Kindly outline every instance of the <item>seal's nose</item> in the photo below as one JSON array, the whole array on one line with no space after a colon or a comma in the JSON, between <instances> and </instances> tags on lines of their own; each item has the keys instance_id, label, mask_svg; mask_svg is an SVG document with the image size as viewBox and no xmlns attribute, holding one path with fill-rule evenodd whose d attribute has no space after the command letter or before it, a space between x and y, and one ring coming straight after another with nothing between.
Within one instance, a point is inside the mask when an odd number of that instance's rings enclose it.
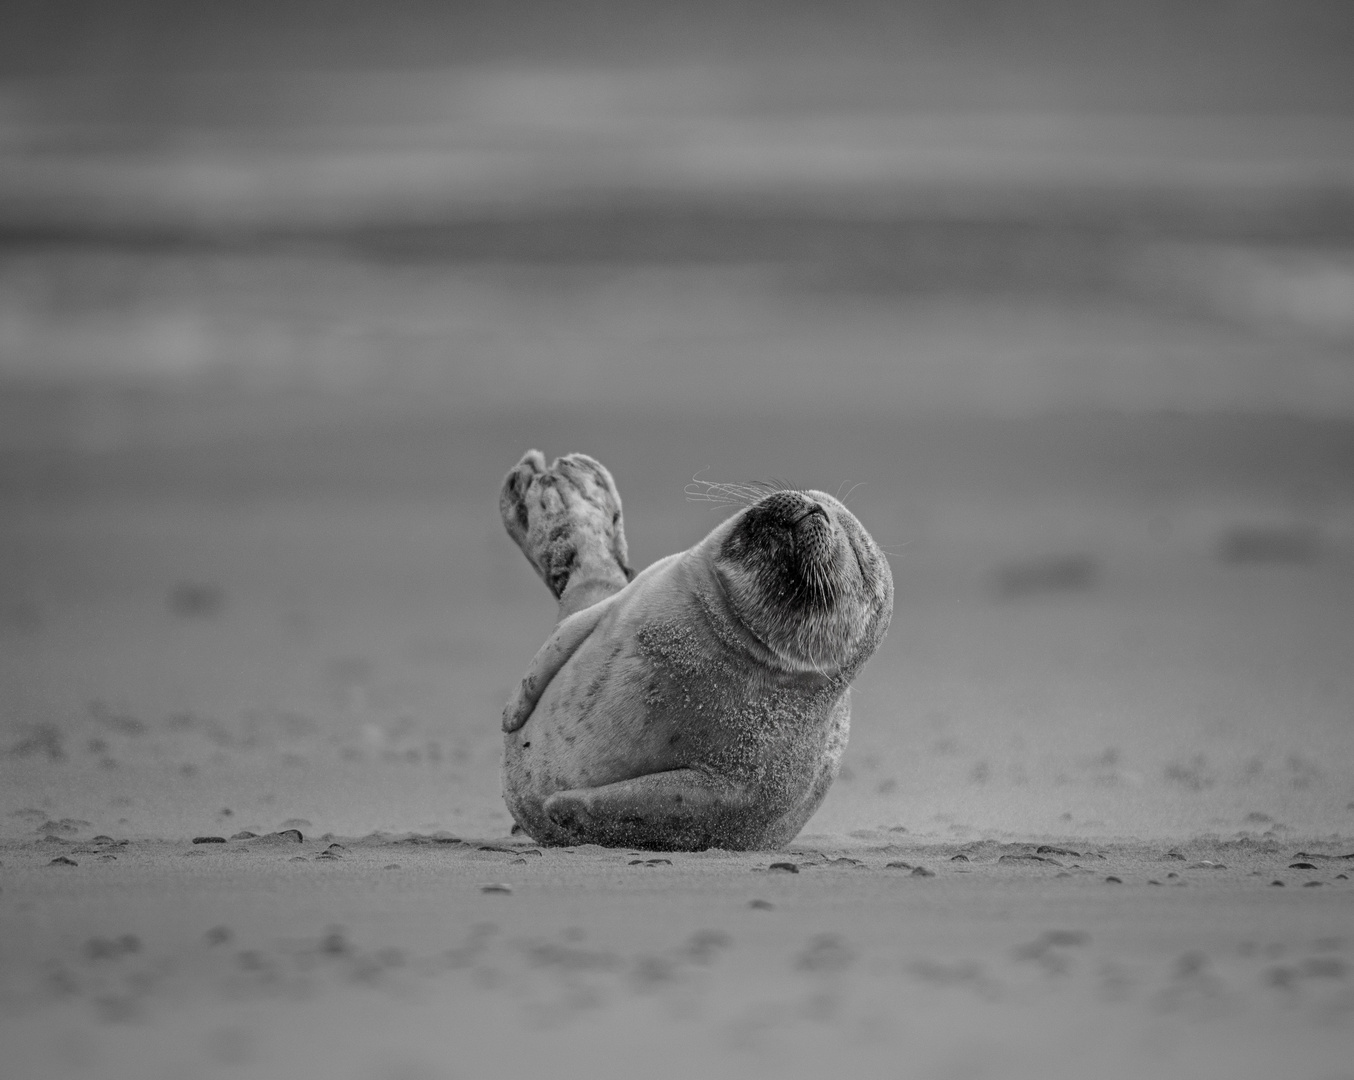
<instances>
[{"instance_id":1,"label":"seal's nose","mask_svg":"<svg viewBox=\"0 0 1354 1080\"><path fill-rule=\"evenodd\" d=\"M798 528L803 523L809 519L818 516L825 520L829 520L828 512L825 507L815 501L810 500L808 505L804 507L802 513L793 520L792 527Z\"/></svg>"}]
</instances>

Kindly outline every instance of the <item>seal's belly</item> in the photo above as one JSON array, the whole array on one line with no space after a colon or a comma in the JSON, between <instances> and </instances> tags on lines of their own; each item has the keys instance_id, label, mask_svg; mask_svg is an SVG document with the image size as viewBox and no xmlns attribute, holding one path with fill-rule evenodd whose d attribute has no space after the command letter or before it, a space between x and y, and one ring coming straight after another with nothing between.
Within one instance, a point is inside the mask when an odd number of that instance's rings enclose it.
<instances>
[{"instance_id":1,"label":"seal's belly","mask_svg":"<svg viewBox=\"0 0 1354 1080\"><path fill-rule=\"evenodd\" d=\"M837 768L849 714L844 687L822 687L812 692L794 679L784 682L756 677L681 619L631 620L622 615L602 621L547 684L525 724L505 736L504 783L506 800L515 819L536 839L549 843L570 841L545 816L542 803L558 791L590 789L640 776L689 767L729 780L751 796L748 828L773 831L782 820L796 830L821 799Z\"/></svg>"},{"instance_id":2,"label":"seal's belly","mask_svg":"<svg viewBox=\"0 0 1354 1080\"><path fill-rule=\"evenodd\" d=\"M655 693L656 675L652 664L625 635L596 633L586 640L546 687L526 724L505 738L505 776L509 799L527 807L541 802L555 791L594 787L682 765L683 739Z\"/></svg>"}]
</instances>

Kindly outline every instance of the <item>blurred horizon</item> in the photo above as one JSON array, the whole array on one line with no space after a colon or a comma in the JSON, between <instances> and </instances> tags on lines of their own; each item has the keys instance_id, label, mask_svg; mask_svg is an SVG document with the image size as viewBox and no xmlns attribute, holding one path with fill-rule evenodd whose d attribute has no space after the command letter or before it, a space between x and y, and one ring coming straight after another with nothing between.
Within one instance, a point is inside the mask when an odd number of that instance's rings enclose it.
<instances>
[{"instance_id":1,"label":"blurred horizon","mask_svg":"<svg viewBox=\"0 0 1354 1080\"><path fill-rule=\"evenodd\" d=\"M242 3L216 7L143 0L117 4L13 3L0 59L0 385L96 393L148 385L170 393L377 392L496 410L557 404L681 408L829 407L1033 416L1072 409L1225 411L1354 417L1354 29L1354 12L1340 3L922 3L621 5L617 4Z\"/></svg>"}]
</instances>

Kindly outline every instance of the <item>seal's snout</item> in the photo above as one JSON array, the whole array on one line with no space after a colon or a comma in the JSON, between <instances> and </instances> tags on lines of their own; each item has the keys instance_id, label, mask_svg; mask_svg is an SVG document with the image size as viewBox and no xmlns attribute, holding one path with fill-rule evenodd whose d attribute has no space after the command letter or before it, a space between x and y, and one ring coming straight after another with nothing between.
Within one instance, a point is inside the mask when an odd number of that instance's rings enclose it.
<instances>
[{"instance_id":1,"label":"seal's snout","mask_svg":"<svg viewBox=\"0 0 1354 1080\"><path fill-rule=\"evenodd\" d=\"M827 509L815 501L810 501L809 505L805 507L793 524L796 529L804 523L816 518L826 521L831 521Z\"/></svg>"},{"instance_id":2,"label":"seal's snout","mask_svg":"<svg viewBox=\"0 0 1354 1080\"><path fill-rule=\"evenodd\" d=\"M748 509L749 525L756 527L785 529L794 532L802 522L814 517L828 518L827 509L805 492L794 491L777 491Z\"/></svg>"},{"instance_id":3,"label":"seal's snout","mask_svg":"<svg viewBox=\"0 0 1354 1080\"><path fill-rule=\"evenodd\" d=\"M796 552L800 557L820 562L828 561L832 552L834 544L833 531L831 519L826 509L815 502L805 509L792 526Z\"/></svg>"}]
</instances>

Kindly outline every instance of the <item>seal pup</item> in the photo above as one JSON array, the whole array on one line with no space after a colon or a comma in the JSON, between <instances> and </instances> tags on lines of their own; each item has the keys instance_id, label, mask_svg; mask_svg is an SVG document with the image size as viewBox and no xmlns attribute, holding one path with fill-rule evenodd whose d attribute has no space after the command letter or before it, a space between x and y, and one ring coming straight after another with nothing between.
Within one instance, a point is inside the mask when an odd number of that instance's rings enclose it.
<instances>
[{"instance_id":1,"label":"seal pup","mask_svg":"<svg viewBox=\"0 0 1354 1080\"><path fill-rule=\"evenodd\" d=\"M818 807L837 773L849 733L849 681L882 641L892 614L893 585L887 560L845 505L821 491L772 490L732 515L694 547L658 561L637 575L628 564L619 494L607 469L587 455L569 454L548 466L534 449L506 476L499 503L506 528L560 602L560 621L504 708L504 794L512 815L528 836L545 845L597 844L662 850L767 849L788 843Z\"/></svg>"}]
</instances>

